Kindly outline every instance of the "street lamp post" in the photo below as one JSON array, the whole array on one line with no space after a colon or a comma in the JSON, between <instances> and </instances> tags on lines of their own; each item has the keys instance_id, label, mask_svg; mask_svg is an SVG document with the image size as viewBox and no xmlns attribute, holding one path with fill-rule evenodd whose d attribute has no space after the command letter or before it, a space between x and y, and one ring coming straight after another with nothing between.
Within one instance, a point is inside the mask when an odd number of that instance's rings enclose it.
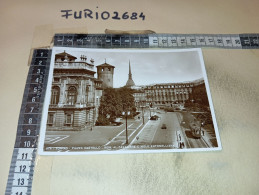
<instances>
[{"instance_id":1,"label":"street lamp post","mask_svg":"<svg viewBox=\"0 0 259 195\"><path fill-rule=\"evenodd\" d=\"M143 110L145 106L139 106L142 108L142 112L143 124L143 126L145 122L144 121L144 111Z\"/></svg>"},{"instance_id":2,"label":"street lamp post","mask_svg":"<svg viewBox=\"0 0 259 195\"><path fill-rule=\"evenodd\" d=\"M126 112L128 111L124 112L123 110L122 115L125 115L126 123L126 144L128 144L128 134L127 121L127 116L130 115L130 111Z\"/></svg>"},{"instance_id":3,"label":"street lamp post","mask_svg":"<svg viewBox=\"0 0 259 195\"><path fill-rule=\"evenodd\" d=\"M150 119L152 115L152 109L153 105L152 101L149 105L150 113Z\"/></svg>"},{"instance_id":4,"label":"street lamp post","mask_svg":"<svg viewBox=\"0 0 259 195\"><path fill-rule=\"evenodd\" d=\"M199 135L201 136L202 127L204 126L204 122L201 122L200 127Z\"/></svg>"}]
</instances>

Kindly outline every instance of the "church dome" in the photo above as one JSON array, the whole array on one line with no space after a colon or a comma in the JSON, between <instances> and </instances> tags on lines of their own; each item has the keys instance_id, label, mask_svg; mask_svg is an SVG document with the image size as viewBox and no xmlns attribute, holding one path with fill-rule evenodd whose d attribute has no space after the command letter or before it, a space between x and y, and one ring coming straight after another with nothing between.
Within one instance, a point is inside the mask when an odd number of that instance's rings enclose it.
<instances>
[{"instance_id":1,"label":"church dome","mask_svg":"<svg viewBox=\"0 0 259 195\"><path fill-rule=\"evenodd\" d=\"M135 86L135 84L133 80L132 79L128 79L127 83L126 84L127 87Z\"/></svg>"}]
</instances>

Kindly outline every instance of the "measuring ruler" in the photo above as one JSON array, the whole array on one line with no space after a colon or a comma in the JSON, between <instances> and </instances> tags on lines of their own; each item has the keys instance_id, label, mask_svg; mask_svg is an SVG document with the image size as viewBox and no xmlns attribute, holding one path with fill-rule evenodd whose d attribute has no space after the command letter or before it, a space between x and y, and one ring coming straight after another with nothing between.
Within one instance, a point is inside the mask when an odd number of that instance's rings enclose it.
<instances>
[{"instance_id":1,"label":"measuring ruler","mask_svg":"<svg viewBox=\"0 0 259 195\"><path fill-rule=\"evenodd\" d=\"M52 51L49 49L38 49L34 51L31 64L28 75L21 108L17 131L17 135L10 167L5 195L20 195L31 194L32 182L34 170L41 119L42 110L47 82ZM185 48L206 47L210 47L236 49L259 49L259 34L233 34L229 35L223 34L218 35L200 34L164 34L132 35L120 35L98 34L56 34L54 38L54 46L90 48Z\"/></svg>"},{"instance_id":2,"label":"measuring ruler","mask_svg":"<svg viewBox=\"0 0 259 195\"><path fill-rule=\"evenodd\" d=\"M211 34L147 34L133 35L99 34L56 34L54 38L54 46L67 47L73 47L96 48L203 48L205 47L210 48L210 47L234 49L259 49L259 34L219 34L215 35Z\"/></svg>"},{"instance_id":3,"label":"measuring ruler","mask_svg":"<svg viewBox=\"0 0 259 195\"><path fill-rule=\"evenodd\" d=\"M41 117L43 104L45 95L45 91L47 84L50 62L51 54L51 50L45 49L39 49L34 51L31 64L28 75L24 92L22 104L19 119L16 138L15 144L13 152L5 194L8 195L20 195L31 194L32 181L33 177L35 161L37 149L37 145L40 127Z\"/></svg>"}]
</instances>

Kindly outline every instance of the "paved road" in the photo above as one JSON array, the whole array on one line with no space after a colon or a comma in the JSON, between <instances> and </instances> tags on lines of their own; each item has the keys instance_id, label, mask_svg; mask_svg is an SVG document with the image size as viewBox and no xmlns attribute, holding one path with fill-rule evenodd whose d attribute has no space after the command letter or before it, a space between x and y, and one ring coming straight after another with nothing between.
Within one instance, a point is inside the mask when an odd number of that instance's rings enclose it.
<instances>
[{"instance_id":1,"label":"paved road","mask_svg":"<svg viewBox=\"0 0 259 195\"><path fill-rule=\"evenodd\" d=\"M129 146L133 146L146 145L147 147L151 145L156 145L160 148L180 148L180 142L184 143L182 148L207 148L208 144L202 139L197 139L192 136L190 131L187 125L183 125L183 118L181 112L169 112L165 113L159 113L160 119L156 121L149 121L143 129L139 133ZM168 127L164 129L161 128L164 123ZM155 148L150 148L153 149Z\"/></svg>"},{"instance_id":2,"label":"paved road","mask_svg":"<svg viewBox=\"0 0 259 195\"><path fill-rule=\"evenodd\" d=\"M133 141L132 140L131 146L147 145L147 149L168 148L177 148L178 146L177 133L181 133L178 131L181 130L179 122L176 113L169 112L167 113L161 113L159 114L160 118L157 120L150 120L146 125L139 133ZM166 129L161 128L164 123L166 125ZM158 146L156 147L151 147L153 146Z\"/></svg>"},{"instance_id":3,"label":"paved road","mask_svg":"<svg viewBox=\"0 0 259 195\"><path fill-rule=\"evenodd\" d=\"M203 139L197 139L192 136L187 124L186 117L186 113L176 112L168 112L166 113L161 111L156 114L160 117L158 120L148 120L149 115L146 111L145 118L145 124L144 126L142 120L136 120L132 119L128 120L128 142L129 144L127 148L121 147L119 146L125 146L126 138L126 128L125 123L119 127L114 127L110 126L104 127L95 127L92 132L88 130L78 131L48 131L45 140L45 147L75 147L96 146L100 146L104 149L124 149L161 149L165 148L170 149L175 149L180 147L180 143L184 143L183 148L205 148L209 147ZM161 128L164 123L167 128L163 129Z\"/></svg>"},{"instance_id":4,"label":"paved road","mask_svg":"<svg viewBox=\"0 0 259 195\"><path fill-rule=\"evenodd\" d=\"M176 113L170 112L166 113L165 113L161 116L161 120L156 132L156 133L152 142L152 144L164 144L168 145L172 144L175 146L177 146L177 131L181 130L180 129L180 127L178 119ZM164 123L166 125L166 129L163 129L161 128Z\"/></svg>"}]
</instances>

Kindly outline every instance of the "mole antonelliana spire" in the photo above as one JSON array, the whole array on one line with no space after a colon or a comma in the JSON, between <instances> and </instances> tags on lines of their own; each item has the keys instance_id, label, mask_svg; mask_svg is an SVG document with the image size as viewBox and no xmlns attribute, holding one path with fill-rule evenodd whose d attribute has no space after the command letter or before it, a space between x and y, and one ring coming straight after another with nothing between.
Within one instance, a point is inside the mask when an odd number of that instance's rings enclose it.
<instances>
[{"instance_id":1,"label":"mole antonelliana spire","mask_svg":"<svg viewBox=\"0 0 259 195\"><path fill-rule=\"evenodd\" d=\"M135 86L135 84L132 78L131 68L130 61L129 62L129 69L128 80L126 84L126 87L130 87Z\"/></svg>"}]
</instances>

